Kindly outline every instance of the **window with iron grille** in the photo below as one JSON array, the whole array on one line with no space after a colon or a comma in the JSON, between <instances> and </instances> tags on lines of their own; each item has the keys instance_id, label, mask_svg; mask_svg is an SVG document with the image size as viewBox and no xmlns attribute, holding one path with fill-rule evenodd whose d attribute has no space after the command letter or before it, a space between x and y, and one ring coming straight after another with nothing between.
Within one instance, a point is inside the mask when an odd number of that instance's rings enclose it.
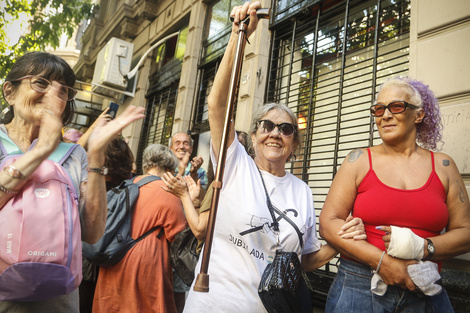
<instances>
[{"instance_id":1,"label":"window with iron grille","mask_svg":"<svg viewBox=\"0 0 470 313\"><path fill-rule=\"evenodd\" d=\"M270 69L265 102L278 102L287 104L298 116L303 135L303 144L295 162L288 164L290 171L302 179L311 187L314 198L317 218L320 212L333 178L346 155L353 149L378 144L380 139L374 127L373 120L370 116L369 107L373 102L378 86L389 77L408 74L410 0L330 1L322 1L288 19L283 19L286 13L291 11L287 5L291 2L278 0L284 7L274 19ZM320 271L329 273L336 273L336 258Z\"/></svg>"},{"instance_id":2,"label":"window with iron grille","mask_svg":"<svg viewBox=\"0 0 470 313\"><path fill-rule=\"evenodd\" d=\"M152 73L149 78L149 88L147 92L146 119L145 117L136 158L137 171L141 173L142 158L145 147L151 144L156 143L162 144L168 146L172 131L178 86L181 74L182 62L184 54L188 32L188 25L183 21L177 37L170 38L155 50L155 62L152 66Z\"/></svg>"},{"instance_id":3,"label":"window with iron grille","mask_svg":"<svg viewBox=\"0 0 470 313\"><path fill-rule=\"evenodd\" d=\"M179 81L176 81L166 88L155 93L148 98L146 111L145 115L146 115L143 125L142 134L140 139L138 153L136 159L137 168L140 174L142 167L142 157L144 149L150 144L157 143L168 146L171 135L173 124L178 86Z\"/></svg>"},{"instance_id":4,"label":"window with iron grille","mask_svg":"<svg viewBox=\"0 0 470 313\"><path fill-rule=\"evenodd\" d=\"M193 130L199 133L209 130L208 116L208 112L207 97L209 95L214 79L216 71L220 61L220 58L218 60L205 65L200 68L199 73L200 77L199 86L198 92L196 100L196 110L194 120L194 125Z\"/></svg>"},{"instance_id":5,"label":"window with iron grille","mask_svg":"<svg viewBox=\"0 0 470 313\"><path fill-rule=\"evenodd\" d=\"M230 14L233 6L241 4L239 1L225 0L214 1L208 8L206 21L202 55L199 65L198 86L198 90L196 98L196 105L193 130L196 132L201 133L209 130L208 116L207 97L209 95L214 79L217 70L228 43L231 31L231 27Z\"/></svg>"}]
</instances>

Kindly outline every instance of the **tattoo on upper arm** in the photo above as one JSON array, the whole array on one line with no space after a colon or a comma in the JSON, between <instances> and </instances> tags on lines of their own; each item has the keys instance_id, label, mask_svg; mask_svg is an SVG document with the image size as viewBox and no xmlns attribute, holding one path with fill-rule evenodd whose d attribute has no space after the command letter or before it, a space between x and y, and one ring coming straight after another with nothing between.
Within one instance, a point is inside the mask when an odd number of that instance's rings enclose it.
<instances>
[{"instance_id":1,"label":"tattoo on upper arm","mask_svg":"<svg viewBox=\"0 0 470 313\"><path fill-rule=\"evenodd\" d=\"M443 160L443 165L447 167L448 166L450 165L450 160L446 159Z\"/></svg>"},{"instance_id":2,"label":"tattoo on upper arm","mask_svg":"<svg viewBox=\"0 0 470 313\"><path fill-rule=\"evenodd\" d=\"M352 163L356 161L360 156L363 152L361 149L357 149L350 152L348 160L349 163Z\"/></svg>"},{"instance_id":3,"label":"tattoo on upper arm","mask_svg":"<svg viewBox=\"0 0 470 313\"><path fill-rule=\"evenodd\" d=\"M460 181L461 180L457 180L457 184L460 190L458 195L461 202L462 203L466 202L465 201L465 197L464 188L461 186Z\"/></svg>"}]
</instances>

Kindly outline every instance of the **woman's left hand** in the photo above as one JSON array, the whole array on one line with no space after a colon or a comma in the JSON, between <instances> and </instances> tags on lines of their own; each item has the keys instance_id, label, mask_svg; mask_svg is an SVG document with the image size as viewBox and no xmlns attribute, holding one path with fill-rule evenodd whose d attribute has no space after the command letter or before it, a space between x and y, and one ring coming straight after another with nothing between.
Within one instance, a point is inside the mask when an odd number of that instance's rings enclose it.
<instances>
[{"instance_id":1,"label":"woman's left hand","mask_svg":"<svg viewBox=\"0 0 470 313\"><path fill-rule=\"evenodd\" d=\"M352 216L348 216L338 235L339 235L344 239L348 239L352 238L355 240L366 240L367 236L365 232L365 228L361 218L353 218Z\"/></svg>"},{"instance_id":2,"label":"woman's left hand","mask_svg":"<svg viewBox=\"0 0 470 313\"><path fill-rule=\"evenodd\" d=\"M188 175L184 177L184 179L186 182L189 192L190 196L193 201L199 197L201 190L201 184L200 179L197 180L197 184L195 181L190 175Z\"/></svg>"},{"instance_id":3,"label":"woman's left hand","mask_svg":"<svg viewBox=\"0 0 470 313\"><path fill-rule=\"evenodd\" d=\"M88 141L88 153L93 152L104 153L109 142L117 135L127 126L136 121L144 118L145 116L143 113L145 109L142 107L138 107L131 105L128 106L124 112L114 119L109 121L105 118L100 118Z\"/></svg>"},{"instance_id":4,"label":"woman's left hand","mask_svg":"<svg viewBox=\"0 0 470 313\"><path fill-rule=\"evenodd\" d=\"M181 175L173 176L170 172L166 172L161 177L164 184L161 188L179 198L183 197L186 193L189 193L187 184L186 183L184 179Z\"/></svg>"}]
</instances>

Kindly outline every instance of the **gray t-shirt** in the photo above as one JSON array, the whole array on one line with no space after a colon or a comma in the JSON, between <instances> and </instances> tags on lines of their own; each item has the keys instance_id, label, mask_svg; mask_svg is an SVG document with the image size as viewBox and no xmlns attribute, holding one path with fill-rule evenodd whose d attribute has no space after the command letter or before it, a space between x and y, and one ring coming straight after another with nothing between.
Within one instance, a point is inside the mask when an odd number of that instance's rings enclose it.
<instances>
[{"instance_id":1,"label":"gray t-shirt","mask_svg":"<svg viewBox=\"0 0 470 313\"><path fill-rule=\"evenodd\" d=\"M52 313L79 313L79 299L78 288L71 293L51 299L47 300L31 302L15 301L0 301L0 313ZM87 173L86 169L87 165L87 160L86 151L81 146L77 146L72 153L63 164L64 169L68 172L73 183L78 196L80 199L80 192L79 185L87 180ZM7 133L5 126L1 123L0 127L0 131ZM0 163L5 157L0 149Z\"/></svg>"}]
</instances>

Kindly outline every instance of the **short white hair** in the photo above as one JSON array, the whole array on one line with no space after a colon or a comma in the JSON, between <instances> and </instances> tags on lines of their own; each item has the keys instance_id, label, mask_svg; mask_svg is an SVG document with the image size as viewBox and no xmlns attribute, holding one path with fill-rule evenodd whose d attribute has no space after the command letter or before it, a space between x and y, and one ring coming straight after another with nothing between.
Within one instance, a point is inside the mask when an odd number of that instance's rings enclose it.
<instances>
[{"instance_id":1,"label":"short white hair","mask_svg":"<svg viewBox=\"0 0 470 313\"><path fill-rule=\"evenodd\" d=\"M189 137L190 141L190 146L193 147L194 141L190 135L188 133L184 132L178 132L174 134L170 137L169 144L170 149L173 143L173 139L176 135L181 134L185 134Z\"/></svg>"},{"instance_id":2,"label":"short white hair","mask_svg":"<svg viewBox=\"0 0 470 313\"><path fill-rule=\"evenodd\" d=\"M167 147L163 145L159 144L151 144L145 148L143 155L142 167L144 172L147 173L150 169L155 168L165 171L173 172L177 168L179 161L171 150Z\"/></svg>"}]
</instances>

